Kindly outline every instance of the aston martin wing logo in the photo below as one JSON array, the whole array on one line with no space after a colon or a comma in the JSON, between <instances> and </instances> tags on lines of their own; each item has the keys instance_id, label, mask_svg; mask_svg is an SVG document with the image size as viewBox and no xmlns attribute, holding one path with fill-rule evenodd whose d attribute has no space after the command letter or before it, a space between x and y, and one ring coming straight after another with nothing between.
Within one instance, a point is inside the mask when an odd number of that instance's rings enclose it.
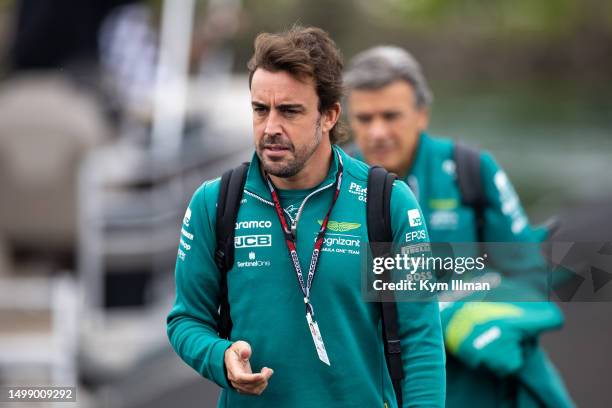
<instances>
[{"instance_id":1,"label":"aston martin wing logo","mask_svg":"<svg viewBox=\"0 0 612 408\"><path fill-rule=\"evenodd\" d=\"M359 228L362 225L358 223L346 222L342 222L334 221L330 220L329 222L328 220L327 228L332 231L337 232L344 232L352 230ZM319 225L321 225L323 221L322 220L318 220Z\"/></svg>"}]
</instances>

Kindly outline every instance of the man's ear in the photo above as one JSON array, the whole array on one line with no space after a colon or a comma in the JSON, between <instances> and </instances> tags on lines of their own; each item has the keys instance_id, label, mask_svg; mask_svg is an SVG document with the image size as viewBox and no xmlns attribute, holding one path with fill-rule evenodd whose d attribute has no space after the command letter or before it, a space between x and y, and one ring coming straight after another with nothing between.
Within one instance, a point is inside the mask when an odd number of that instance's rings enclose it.
<instances>
[{"instance_id":1,"label":"man's ear","mask_svg":"<svg viewBox=\"0 0 612 408\"><path fill-rule=\"evenodd\" d=\"M336 102L323 113L323 117L322 130L324 132L330 132L339 119L341 114L342 109L340 103Z\"/></svg>"}]
</instances>

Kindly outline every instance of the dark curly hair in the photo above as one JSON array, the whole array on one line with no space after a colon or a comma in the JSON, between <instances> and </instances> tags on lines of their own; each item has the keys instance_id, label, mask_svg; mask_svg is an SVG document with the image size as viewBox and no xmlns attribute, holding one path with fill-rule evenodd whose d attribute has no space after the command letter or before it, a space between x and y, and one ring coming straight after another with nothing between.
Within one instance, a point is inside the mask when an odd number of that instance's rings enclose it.
<instances>
[{"instance_id":1,"label":"dark curly hair","mask_svg":"<svg viewBox=\"0 0 612 408\"><path fill-rule=\"evenodd\" d=\"M318 107L319 112L323 113L329 109L336 103L340 103L343 93L342 79L343 63L342 56L336 45L327 32L319 28L295 26L289 30L279 33L262 33L257 36L254 43L254 53L247 65L249 72L249 88L255 71L260 68L273 72L284 71L299 79L305 78L312 78L315 83L316 92L319 100ZM330 141L335 144L344 141L346 137L345 127L339 120L330 131Z\"/></svg>"}]
</instances>

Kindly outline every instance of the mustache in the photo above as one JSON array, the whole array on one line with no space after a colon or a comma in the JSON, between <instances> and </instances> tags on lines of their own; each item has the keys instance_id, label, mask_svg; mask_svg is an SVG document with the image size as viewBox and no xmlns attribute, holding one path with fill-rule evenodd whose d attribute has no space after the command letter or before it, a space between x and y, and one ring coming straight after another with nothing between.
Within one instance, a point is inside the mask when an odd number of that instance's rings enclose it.
<instances>
[{"instance_id":1,"label":"mustache","mask_svg":"<svg viewBox=\"0 0 612 408\"><path fill-rule=\"evenodd\" d=\"M370 142L367 147L369 149L377 150L378 149L386 149L394 147L394 143L392 141L384 140L378 140L374 142Z\"/></svg>"},{"instance_id":2,"label":"mustache","mask_svg":"<svg viewBox=\"0 0 612 408\"><path fill-rule=\"evenodd\" d=\"M281 135L276 134L274 135L265 135L261 140L259 144L259 149L263 149L270 146L279 146L287 149L293 152L294 150L294 146L292 142L286 138Z\"/></svg>"}]
</instances>

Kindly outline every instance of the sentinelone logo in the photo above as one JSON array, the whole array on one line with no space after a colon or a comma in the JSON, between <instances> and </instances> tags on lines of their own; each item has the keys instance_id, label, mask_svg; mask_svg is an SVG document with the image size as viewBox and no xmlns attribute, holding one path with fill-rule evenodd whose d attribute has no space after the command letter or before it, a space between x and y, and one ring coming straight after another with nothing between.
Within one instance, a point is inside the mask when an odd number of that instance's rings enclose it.
<instances>
[{"instance_id":1,"label":"sentinelone logo","mask_svg":"<svg viewBox=\"0 0 612 408\"><path fill-rule=\"evenodd\" d=\"M250 251L248 255L248 261L240 261L236 262L237 266L237 267L241 268L250 267L266 267L271 266L271 262L268 260L258 260L255 252L254 251Z\"/></svg>"}]
</instances>

